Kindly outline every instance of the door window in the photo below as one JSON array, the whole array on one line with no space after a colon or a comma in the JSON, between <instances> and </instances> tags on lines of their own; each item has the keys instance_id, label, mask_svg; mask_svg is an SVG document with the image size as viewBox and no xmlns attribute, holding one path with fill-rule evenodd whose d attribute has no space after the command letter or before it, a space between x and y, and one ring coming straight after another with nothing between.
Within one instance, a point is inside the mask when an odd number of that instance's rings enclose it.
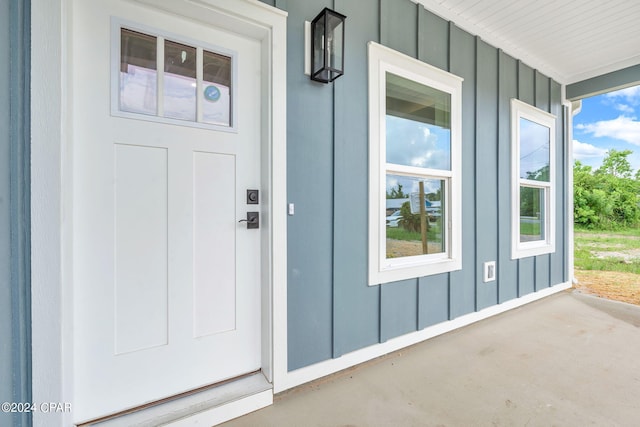
<instances>
[{"instance_id":1,"label":"door window","mask_svg":"<svg viewBox=\"0 0 640 427\"><path fill-rule=\"evenodd\" d=\"M231 130L235 128L233 109L235 65L235 57L233 53L207 47L173 36L165 35L152 31L142 31L117 24L116 34L119 40L113 45L118 47L118 67L117 78L112 79L117 84L112 110L114 115L200 127L218 127Z\"/></svg>"}]
</instances>

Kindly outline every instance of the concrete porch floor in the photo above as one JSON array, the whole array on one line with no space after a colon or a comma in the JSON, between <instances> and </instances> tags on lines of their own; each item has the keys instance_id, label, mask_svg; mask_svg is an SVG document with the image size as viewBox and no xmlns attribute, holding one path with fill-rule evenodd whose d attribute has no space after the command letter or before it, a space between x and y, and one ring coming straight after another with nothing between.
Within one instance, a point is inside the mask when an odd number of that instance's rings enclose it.
<instances>
[{"instance_id":1,"label":"concrete porch floor","mask_svg":"<svg viewBox=\"0 0 640 427\"><path fill-rule=\"evenodd\" d=\"M272 406L223 424L227 427L246 426L580 426L640 426L640 307L584 295L569 290L391 354L277 395Z\"/></svg>"}]
</instances>

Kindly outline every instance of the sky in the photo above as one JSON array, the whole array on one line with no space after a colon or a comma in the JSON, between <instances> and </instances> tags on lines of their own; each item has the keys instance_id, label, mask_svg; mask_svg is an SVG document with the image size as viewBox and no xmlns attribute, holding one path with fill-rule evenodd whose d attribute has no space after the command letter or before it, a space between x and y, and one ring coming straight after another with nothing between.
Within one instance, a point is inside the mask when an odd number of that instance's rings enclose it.
<instances>
[{"instance_id":1,"label":"sky","mask_svg":"<svg viewBox=\"0 0 640 427\"><path fill-rule=\"evenodd\" d=\"M640 86L633 87L589 98L582 100L582 111L573 118L573 149L574 159L591 166L596 169L602 164L602 160L606 155L607 150L614 149L620 151L629 149L634 152L627 158L630 162L634 172L640 169Z\"/></svg>"}]
</instances>

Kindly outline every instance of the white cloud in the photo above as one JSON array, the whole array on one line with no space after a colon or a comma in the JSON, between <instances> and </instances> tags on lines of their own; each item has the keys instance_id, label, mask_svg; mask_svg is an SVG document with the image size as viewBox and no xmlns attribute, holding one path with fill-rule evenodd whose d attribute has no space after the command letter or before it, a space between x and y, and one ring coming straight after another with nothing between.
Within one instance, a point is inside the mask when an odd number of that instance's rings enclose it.
<instances>
[{"instance_id":1,"label":"white cloud","mask_svg":"<svg viewBox=\"0 0 640 427\"><path fill-rule=\"evenodd\" d=\"M635 86L608 93L603 95L603 104L608 105L624 113L630 114L634 113L635 109L634 107L640 106L640 86Z\"/></svg>"},{"instance_id":2,"label":"white cloud","mask_svg":"<svg viewBox=\"0 0 640 427\"><path fill-rule=\"evenodd\" d=\"M585 132L591 134L595 137L608 137L624 141L631 144L640 145L640 123L633 118L622 115L615 119L595 122L595 123L577 125L576 128Z\"/></svg>"},{"instance_id":3,"label":"white cloud","mask_svg":"<svg viewBox=\"0 0 640 427\"><path fill-rule=\"evenodd\" d=\"M607 150L603 149L587 143L583 143L579 141L574 139L573 142L573 152L575 160L581 160L597 158L602 158L607 154Z\"/></svg>"},{"instance_id":4,"label":"white cloud","mask_svg":"<svg viewBox=\"0 0 640 427\"><path fill-rule=\"evenodd\" d=\"M635 111L635 109L629 105L625 104L617 104L613 107L620 111L624 113L634 113Z\"/></svg>"},{"instance_id":5,"label":"white cloud","mask_svg":"<svg viewBox=\"0 0 640 427\"><path fill-rule=\"evenodd\" d=\"M640 86L635 86L620 90L619 90L605 94L605 97L610 98L624 98L628 102L637 105L640 101Z\"/></svg>"}]
</instances>

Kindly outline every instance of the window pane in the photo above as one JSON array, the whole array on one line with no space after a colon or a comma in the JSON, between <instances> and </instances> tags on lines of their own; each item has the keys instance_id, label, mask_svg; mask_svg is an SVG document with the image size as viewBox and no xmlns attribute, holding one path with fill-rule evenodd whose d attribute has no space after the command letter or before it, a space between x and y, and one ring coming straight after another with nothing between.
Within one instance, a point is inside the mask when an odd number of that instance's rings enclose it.
<instances>
[{"instance_id":1,"label":"window pane","mask_svg":"<svg viewBox=\"0 0 640 427\"><path fill-rule=\"evenodd\" d=\"M440 253L445 252L445 229L443 225L445 198L445 180L439 179L429 179L386 174L386 205L385 209L386 223L386 258L394 258ZM425 209L421 212L420 207L420 197L421 189L424 196Z\"/></svg>"},{"instance_id":2,"label":"window pane","mask_svg":"<svg viewBox=\"0 0 640 427\"><path fill-rule=\"evenodd\" d=\"M124 111L153 115L157 113L157 56L156 37L143 34L123 28L121 32L120 82L120 89L119 110Z\"/></svg>"},{"instance_id":3,"label":"window pane","mask_svg":"<svg viewBox=\"0 0 640 427\"><path fill-rule=\"evenodd\" d=\"M232 81L231 80L232 75L231 58L226 56L206 51L203 52L203 101L202 106L203 110L202 121L207 123L225 126L231 126L231 104L232 102L230 93Z\"/></svg>"},{"instance_id":4,"label":"window pane","mask_svg":"<svg viewBox=\"0 0 640 427\"><path fill-rule=\"evenodd\" d=\"M165 42L164 87L164 116L167 117L187 120L192 121L196 121L196 48L166 40Z\"/></svg>"},{"instance_id":5,"label":"window pane","mask_svg":"<svg viewBox=\"0 0 640 427\"><path fill-rule=\"evenodd\" d=\"M519 123L520 129L520 178L540 181L549 182L550 148L550 129L538 123L522 118Z\"/></svg>"},{"instance_id":6,"label":"window pane","mask_svg":"<svg viewBox=\"0 0 640 427\"><path fill-rule=\"evenodd\" d=\"M450 94L435 89L390 73L386 73L386 162L396 164L410 166L443 170L451 170L451 127L450 122L451 100Z\"/></svg>"},{"instance_id":7,"label":"window pane","mask_svg":"<svg viewBox=\"0 0 640 427\"><path fill-rule=\"evenodd\" d=\"M546 235L545 228L545 189L522 186L520 188L520 242L524 242L544 240Z\"/></svg>"}]
</instances>

